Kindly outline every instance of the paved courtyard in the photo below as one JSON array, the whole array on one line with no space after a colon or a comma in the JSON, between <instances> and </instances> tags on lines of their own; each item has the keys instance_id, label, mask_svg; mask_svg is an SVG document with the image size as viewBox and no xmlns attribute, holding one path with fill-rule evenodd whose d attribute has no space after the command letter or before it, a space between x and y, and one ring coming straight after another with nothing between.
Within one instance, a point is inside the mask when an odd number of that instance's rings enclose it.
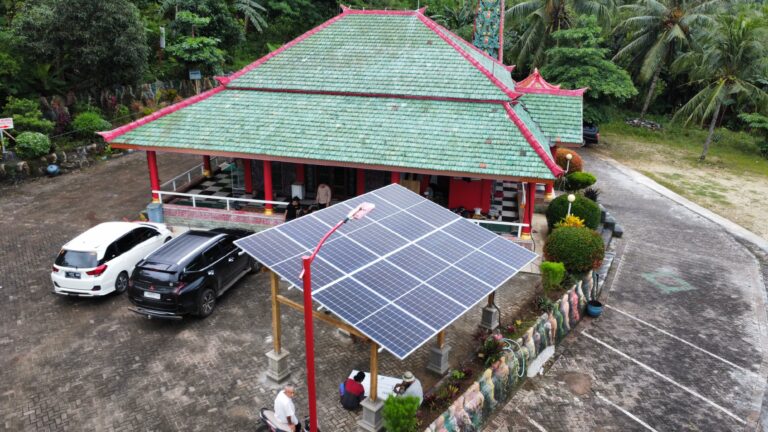
<instances>
[{"instance_id":1,"label":"paved courtyard","mask_svg":"<svg viewBox=\"0 0 768 432\"><path fill-rule=\"evenodd\" d=\"M710 220L640 183L637 177L612 164L589 156L588 150L585 165L597 175L602 201L626 229L625 237L620 241L618 258L605 286L602 300L608 307L601 318L582 323L557 350L558 357L545 376L528 381L485 429L499 432L518 431L746 431L767 430L768 420L764 401L768 371L768 329L766 325L765 282L768 278L768 264L763 250L747 245Z\"/></svg>"},{"instance_id":2,"label":"paved courtyard","mask_svg":"<svg viewBox=\"0 0 768 432\"><path fill-rule=\"evenodd\" d=\"M148 321L128 311L125 296L111 296L101 299L74 299L58 297L51 293L49 271L54 258L62 244L99 221L134 219L147 202L149 186L144 153L137 153L76 173L54 179L41 179L13 188L0 188L0 367L0 430L17 431L94 431L253 430L260 407L270 406L278 388L266 379L266 352L271 349L269 288L267 274L250 275L221 299L216 313L205 320L188 319L181 322ZM324 323L315 323L320 424L323 431L353 431L358 417L341 409L336 396L338 383L353 369L369 370L369 347L362 343L355 344ZM302 318L299 313L283 307L283 345L291 352L292 382L299 386L297 409L306 414ZM409 368L428 386L438 378L425 371L428 348L424 347L402 363L384 351L380 356L380 373L396 377ZM522 274L500 290L496 300L508 320L530 296L537 276ZM447 333L447 342L457 352L471 352L471 336L480 318L478 309L456 322ZM199 158L165 154L158 156L161 180L199 163ZM298 289L286 293L298 300ZM451 362L456 365L463 356L455 355Z\"/></svg>"}]
</instances>

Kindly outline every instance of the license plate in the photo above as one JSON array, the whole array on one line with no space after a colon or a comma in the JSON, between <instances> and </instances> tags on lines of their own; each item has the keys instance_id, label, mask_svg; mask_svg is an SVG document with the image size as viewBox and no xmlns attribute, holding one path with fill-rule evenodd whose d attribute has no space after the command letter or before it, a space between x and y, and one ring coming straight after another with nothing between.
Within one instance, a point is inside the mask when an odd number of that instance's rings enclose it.
<instances>
[{"instance_id":1,"label":"license plate","mask_svg":"<svg viewBox=\"0 0 768 432\"><path fill-rule=\"evenodd\" d=\"M65 277L68 278L80 279L81 278L81 274L78 272L65 272Z\"/></svg>"},{"instance_id":2,"label":"license plate","mask_svg":"<svg viewBox=\"0 0 768 432\"><path fill-rule=\"evenodd\" d=\"M150 298L153 299L160 299L162 294L158 293L145 291L144 293L144 297Z\"/></svg>"}]
</instances>

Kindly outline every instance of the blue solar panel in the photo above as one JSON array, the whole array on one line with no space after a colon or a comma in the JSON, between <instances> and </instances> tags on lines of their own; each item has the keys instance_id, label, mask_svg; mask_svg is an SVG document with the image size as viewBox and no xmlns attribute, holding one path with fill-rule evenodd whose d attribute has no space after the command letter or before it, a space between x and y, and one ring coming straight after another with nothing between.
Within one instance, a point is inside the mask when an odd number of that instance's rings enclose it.
<instances>
[{"instance_id":1,"label":"blue solar panel","mask_svg":"<svg viewBox=\"0 0 768 432\"><path fill-rule=\"evenodd\" d=\"M395 300L420 284L420 281L410 276L401 270L385 261L379 261L354 274L353 278L364 283L371 290L391 301Z\"/></svg>"},{"instance_id":2,"label":"blue solar panel","mask_svg":"<svg viewBox=\"0 0 768 432\"><path fill-rule=\"evenodd\" d=\"M327 288L321 290L315 294L313 289L313 298L319 302L349 323L354 324L372 314L388 304L386 300L377 295L352 279L344 279Z\"/></svg>"},{"instance_id":3,"label":"blue solar panel","mask_svg":"<svg viewBox=\"0 0 768 432\"><path fill-rule=\"evenodd\" d=\"M470 307L495 290L495 286L492 287L485 284L476 278L454 267L450 267L426 282L428 285L454 299L466 307Z\"/></svg>"},{"instance_id":4,"label":"blue solar panel","mask_svg":"<svg viewBox=\"0 0 768 432\"><path fill-rule=\"evenodd\" d=\"M312 265L313 298L399 358L404 358L496 289L532 260L536 255L398 185L391 185L238 241L238 245L292 284L301 288L302 255L310 253L322 237L360 203L369 201L377 206L362 220L351 220L331 236L320 251Z\"/></svg>"},{"instance_id":5,"label":"blue solar panel","mask_svg":"<svg viewBox=\"0 0 768 432\"><path fill-rule=\"evenodd\" d=\"M379 343L399 358L404 358L435 334L435 330L424 324L406 312L390 304L375 314L355 325L359 330Z\"/></svg>"},{"instance_id":6,"label":"blue solar panel","mask_svg":"<svg viewBox=\"0 0 768 432\"><path fill-rule=\"evenodd\" d=\"M432 327L436 329L441 329L452 322L464 312L466 308L437 291L425 285L421 285L395 301L395 305L399 306L414 316L419 318Z\"/></svg>"}]
</instances>

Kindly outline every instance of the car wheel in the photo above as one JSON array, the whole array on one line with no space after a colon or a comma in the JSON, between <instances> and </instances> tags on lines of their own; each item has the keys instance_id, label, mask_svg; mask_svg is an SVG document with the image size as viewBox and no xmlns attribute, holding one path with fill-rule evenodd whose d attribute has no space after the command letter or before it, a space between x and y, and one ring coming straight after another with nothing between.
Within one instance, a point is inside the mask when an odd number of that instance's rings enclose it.
<instances>
[{"instance_id":1,"label":"car wheel","mask_svg":"<svg viewBox=\"0 0 768 432\"><path fill-rule=\"evenodd\" d=\"M202 318L209 316L214 311L216 302L216 297L214 291L209 288L205 288L199 297L198 304L198 311L197 315Z\"/></svg>"},{"instance_id":2,"label":"car wheel","mask_svg":"<svg viewBox=\"0 0 768 432\"><path fill-rule=\"evenodd\" d=\"M251 258L250 263L251 272L254 273L259 273L263 269L263 265L255 259Z\"/></svg>"},{"instance_id":3,"label":"car wheel","mask_svg":"<svg viewBox=\"0 0 768 432\"><path fill-rule=\"evenodd\" d=\"M117 277L115 283L115 292L118 294L122 294L127 290L129 282L129 277L127 272L121 272Z\"/></svg>"}]
</instances>

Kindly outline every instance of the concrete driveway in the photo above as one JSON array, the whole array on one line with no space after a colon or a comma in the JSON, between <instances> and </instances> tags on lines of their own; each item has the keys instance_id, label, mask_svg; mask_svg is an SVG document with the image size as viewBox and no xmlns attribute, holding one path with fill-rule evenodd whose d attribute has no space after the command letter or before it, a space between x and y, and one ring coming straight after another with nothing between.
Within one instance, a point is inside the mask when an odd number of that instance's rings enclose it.
<instances>
[{"instance_id":1,"label":"concrete driveway","mask_svg":"<svg viewBox=\"0 0 768 432\"><path fill-rule=\"evenodd\" d=\"M720 431L761 430L768 425L764 403L768 367L765 281L768 277L764 240L757 247L735 235L748 236L737 227L715 223L722 220L688 204L613 162L602 160L585 150L586 167L597 175L602 202L625 228L625 237L618 242L617 259L604 287L602 300L608 307L601 318L586 321L558 349L558 356L546 375L528 381L485 429L497 431L572 431L581 430L610 431Z\"/></svg>"}]
</instances>

